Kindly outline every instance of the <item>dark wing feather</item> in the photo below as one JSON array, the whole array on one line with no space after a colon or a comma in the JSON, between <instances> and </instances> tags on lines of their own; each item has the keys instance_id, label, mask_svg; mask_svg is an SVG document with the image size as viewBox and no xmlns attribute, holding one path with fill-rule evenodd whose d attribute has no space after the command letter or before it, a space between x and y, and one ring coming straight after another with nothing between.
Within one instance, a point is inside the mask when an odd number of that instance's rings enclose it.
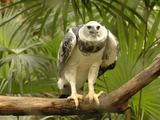
<instances>
[{"instance_id":1,"label":"dark wing feather","mask_svg":"<svg viewBox=\"0 0 160 120\"><path fill-rule=\"evenodd\" d=\"M114 68L116 64L117 57L119 52L119 43L116 37L108 30L107 31L107 37L105 49L103 55L102 61L103 59L103 61L100 67L98 76L102 75L102 74L108 70L110 70Z\"/></svg>"},{"instance_id":2,"label":"dark wing feather","mask_svg":"<svg viewBox=\"0 0 160 120\"><path fill-rule=\"evenodd\" d=\"M72 28L68 30L63 39L60 45L59 52L58 51L58 56L57 67L60 74L61 74L61 72L63 69L65 64L69 58L72 52L76 45L76 36L74 32L72 30Z\"/></svg>"}]
</instances>

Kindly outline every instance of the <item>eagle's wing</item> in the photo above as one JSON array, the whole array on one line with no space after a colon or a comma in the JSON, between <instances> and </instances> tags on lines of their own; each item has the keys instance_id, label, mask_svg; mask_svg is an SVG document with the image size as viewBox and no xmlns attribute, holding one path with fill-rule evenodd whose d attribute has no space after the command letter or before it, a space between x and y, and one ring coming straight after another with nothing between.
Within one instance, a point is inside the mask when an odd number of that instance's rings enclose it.
<instances>
[{"instance_id":1,"label":"eagle's wing","mask_svg":"<svg viewBox=\"0 0 160 120\"><path fill-rule=\"evenodd\" d=\"M76 36L72 29L73 28L70 28L65 35L60 45L59 51L58 54L57 67L60 75L61 75L61 71L63 70L65 64L69 58L72 52L76 45Z\"/></svg>"},{"instance_id":2,"label":"eagle's wing","mask_svg":"<svg viewBox=\"0 0 160 120\"><path fill-rule=\"evenodd\" d=\"M102 63L100 67L98 76L102 75L102 74L108 70L113 69L115 66L117 58L119 51L119 43L116 37L108 30L107 31L107 37L105 49L103 54Z\"/></svg>"}]
</instances>

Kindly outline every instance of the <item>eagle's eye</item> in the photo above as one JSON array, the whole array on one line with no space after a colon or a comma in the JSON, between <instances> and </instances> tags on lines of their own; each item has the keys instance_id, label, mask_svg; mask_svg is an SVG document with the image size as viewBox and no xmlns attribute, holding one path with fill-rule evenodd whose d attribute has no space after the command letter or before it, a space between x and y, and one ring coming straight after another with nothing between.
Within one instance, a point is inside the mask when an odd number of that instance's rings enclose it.
<instances>
[{"instance_id":1,"label":"eagle's eye","mask_svg":"<svg viewBox=\"0 0 160 120\"><path fill-rule=\"evenodd\" d=\"M97 26L97 30L101 29L100 28L100 26Z\"/></svg>"},{"instance_id":2,"label":"eagle's eye","mask_svg":"<svg viewBox=\"0 0 160 120\"><path fill-rule=\"evenodd\" d=\"M91 26L87 26L88 29L91 29Z\"/></svg>"}]
</instances>

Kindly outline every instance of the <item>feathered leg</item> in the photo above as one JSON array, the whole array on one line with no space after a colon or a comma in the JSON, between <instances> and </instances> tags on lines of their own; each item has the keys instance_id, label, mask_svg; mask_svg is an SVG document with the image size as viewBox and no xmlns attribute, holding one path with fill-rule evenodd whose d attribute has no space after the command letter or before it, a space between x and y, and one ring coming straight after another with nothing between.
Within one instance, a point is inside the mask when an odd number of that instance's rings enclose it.
<instances>
[{"instance_id":1,"label":"feathered leg","mask_svg":"<svg viewBox=\"0 0 160 120\"><path fill-rule=\"evenodd\" d=\"M86 97L87 98L88 98L90 103L94 101L93 100L97 103L98 106L100 103L98 97L99 99L99 95L100 96L105 92L102 91L97 94L94 92L94 84L97 78L99 69L99 65L95 65L97 64L93 65L92 65L89 71L88 78L88 83L89 91Z\"/></svg>"},{"instance_id":2,"label":"feathered leg","mask_svg":"<svg viewBox=\"0 0 160 120\"><path fill-rule=\"evenodd\" d=\"M66 71L65 76L67 80L70 84L71 88L71 96L70 96L66 99L69 100L73 99L75 103L76 109L78 107L79 103L78 99L82 99L82 95L81 95L77 93L76 84L76 77L77 67L74 65L69 65L71 66L67 67L65 71Z\"/></svg>"},{"instance_id":3,"label":"feathered leg","mask_svg":"<svg viewBox=\"0 0 160 120\"><path fill-rule=\"evenodd\" d=\"M73 99L75 103L76 109L78 107L79 103L78 99L81 99L82 101L82 95L78 94L76 90L76 84L71 82L70 85L71 83L71 96L70 96L66 99L69 100Z\"/></svg>"}]
</instances>

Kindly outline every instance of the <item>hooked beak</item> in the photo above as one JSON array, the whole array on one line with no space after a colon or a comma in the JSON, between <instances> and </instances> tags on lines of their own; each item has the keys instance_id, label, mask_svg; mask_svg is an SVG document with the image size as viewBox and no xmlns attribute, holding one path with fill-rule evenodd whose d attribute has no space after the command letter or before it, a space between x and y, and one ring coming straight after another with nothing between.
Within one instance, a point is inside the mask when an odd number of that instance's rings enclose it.
<instances>
[{"instance_id":1,"label":"hooked beak","mask_svg":"<svg viewBox=\"0 0 160 120\"><path fill-rule=\"evenodd\" d=\"M91 35L95 37L98 35L98 31L94 28L91 30L90 31Z\"/></svg>"}]
</instances>

